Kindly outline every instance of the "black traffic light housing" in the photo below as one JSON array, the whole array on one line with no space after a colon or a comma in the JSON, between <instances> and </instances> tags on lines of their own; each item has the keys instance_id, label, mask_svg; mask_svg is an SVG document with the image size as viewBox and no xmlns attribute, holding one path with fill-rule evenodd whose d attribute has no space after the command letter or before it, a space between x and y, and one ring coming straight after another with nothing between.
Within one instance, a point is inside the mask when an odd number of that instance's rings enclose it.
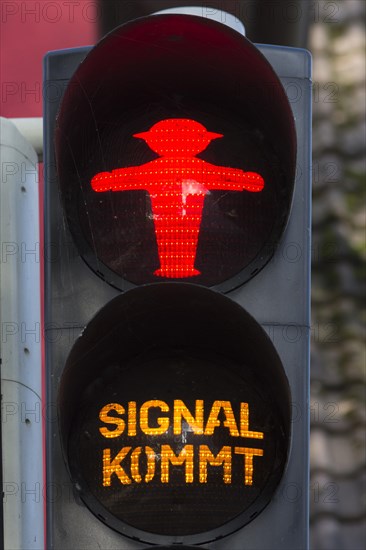
<instances>
[{"instance_id":1,"label":"black traffic light housing","mask_svg":"<svg viewBox=\"0 0 366 550\"><path fill-rule=\"evenodd\" d=\"M211 549L274 548L303 548L307 546L308 402L310 167L310 64L308 54L301 50L268 46L255 46L232 30L198 17L164 15L138 20L116 30L89 54L90 48L49 53L45 61L46 275L46 364L49 402L57 403L58 415L47 425L48 519L49 548L144 548L151 543L180 548L191 544ZM128 473L138 491L124 492L117 512L101 491L102 454L110 442L110 465L121 447L132 447L133 432L92 442L100 432L103 405L112 400L108 391L127 402L135 402L138 408L152 400L165 403L175 413L175 400L183 400L192 413L197 399L210 407L213 400L234 401L233 410L247 399L256 434L263 431L270 468L262 480L260 495L240 501L240 474L244 459L230 450L232 482L223 488L222 468L213 488L199 483L197 453L193 462L194 492L180 481L172 492L158 492L162 474L155 460L155 477L148 486L149 497L145 503L140 478L148 475L149 453L135 452L140 470ZM210 131L223 133L226 140L199 155L211 163L262 173L269 192L255 194L213 192L205 198L200 251L214 241L213 253L201 256L201 277L174 282L151 275L157 260L148 193L142 192L94 194L89 183L96 173L147 163L157 156L130 136L149 129L155 121L171 118L199 119ZM212 439L216 455L221 448L238 448L229 428L221 426ZM189 434L185 444L202 449L210 438L208 434ZM135 443L134 449L153 448L155 437L145 433ZM170 425L164 445L177 438ZM255 440L244 438L245 448L254 448ZM261 467L263 456L254 457L252 465ZM176 468L187 475L187 461ZM219 268L234 258L228 272ZM111 502L118 500L118 491L112 492ZM173 525L165 517L171 509ZM227 504L220 511L220 498ZM282 87L290 98L291 109Z\"/></svg>"},{"instance_id":2,"label":"black traffic light housing","mask_svg":"<svg viewBox=\"0 0 366 550\"><path fill-rule=\"evenodd\" d=\"M154 272L159 266L153 221L147 219L146 211L151 208L148 194L142 185L130 192L96 193L89 183L97 173L111 172L116 168L147 164L154 170L152 161L159 156L135 133L148 130L158 121L177 118L198 120L209 130L220 133L222 137L213 140L197 157L207 162L259 173L266 181L261 193L227 193L225 189L211 190L205 197L203 216L195 264L201 275L185 280L226 291L247 281L269 261L287 222L292 199L296 164L296 136L293 115L280 81L270 65L252 44L230 28L198 17L175 15L162 15L130 22L109 34L91 51L72 77L63 99L56 129L56 152L61 193L68 224L82 257L91 268L121 291L132 285L160 281Z\"/></svg>"},{"instance_id":3,"label":"black traffic light housing","mask_svg":"<svg viewBox=\"0 0 366 550\"><path fill-rule=\"evenodd\" d=\"M249 314L223 295L192 284L168 283L142 286L114 298L91 321L74 346L67 360L59 388L60 429L66 463L86 505L109 526L119 532L146 542L155 543L183 540L189 543L203 543L233 532L252 520L269 502L285 468L289 446L291 410L290 390L281 362L269 338ZM110 400L119 402L108 421L116 418L115 413L123 407L126 423L116 438L116 426L96 441L90 434L99 433L101 411ZM123 449L128 449L120 475L121 482L102 487L108 472L99 459L107 448L112 459ZM227 453L227 478L224 483L221 468L209 472L209 480L201 477L202 455L208 445L214 455ZM258 432L239 439L239 425L243 420L238 404L249 403L249 426L261 426L265 434L258 446ZM221 397L220 405L234 424L229 430L216 426L211 407L212 396ZM183 451L192 454L176 471L164 464L164 455L179 454ZM178 407L187 407L195 418L195 426L176 426ZM143 422L142 411L145 403L151 403L151 409L162 409L160 421L151 410L149 431ZM253 476L244 470L244 462L253 464ZM205 409L201 430L198 419L200 406ZM158 424L166 423L163 435ZM139 465L133 463L138 454ZM148 451L151 456L146 465Z\"/></svg>"}]
</instances>

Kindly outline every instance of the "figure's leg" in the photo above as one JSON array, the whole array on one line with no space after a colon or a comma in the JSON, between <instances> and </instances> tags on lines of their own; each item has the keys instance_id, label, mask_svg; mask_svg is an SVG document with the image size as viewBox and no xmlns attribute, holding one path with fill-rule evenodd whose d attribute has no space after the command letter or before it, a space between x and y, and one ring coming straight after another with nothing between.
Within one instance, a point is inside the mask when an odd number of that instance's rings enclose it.
<instances>
[{"instance_id":1,"label":"figure's leg","mask_svg":"<svg viewBox=\"0 0 366 550\"><path fill-rule=\"evenodd\" d=\"M201 272L194 268L200 225L197 220L190 217L186 217L178 222L174 219L170 219L155 221L155 228L160 264L160 268L155 271L154 275L162 277L173 278L185 278L199 275Z\"/></svg>"},{"instance_id":2,"label":"figure's leg","mask_svg":"<svg viewBox=\"0 0 366 550\"><path fill-rule=\"evenodd\" d=\"M201 272L194 267L203 208L204 196L197 196L194 196L194 208L191 203L183 212L178 213L173 204L171 209L161 204L157 196L152 202L153 211L157 244L160 263L160 268L154 272L155 276L170 278L186 278L199 275Z\"/></svg>"}]
</instances>

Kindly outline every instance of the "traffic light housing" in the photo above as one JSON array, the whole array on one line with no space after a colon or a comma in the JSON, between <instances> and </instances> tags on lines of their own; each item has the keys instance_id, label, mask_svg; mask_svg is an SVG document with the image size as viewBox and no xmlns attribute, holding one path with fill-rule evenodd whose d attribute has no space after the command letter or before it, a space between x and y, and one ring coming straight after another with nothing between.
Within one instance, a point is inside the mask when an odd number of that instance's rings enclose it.
<instances>
[{"instance_id":1,"label":"traffic light housing","mask_svg":"<svg viewBox=\"0 0 366 550\"><path fill-rule=\"evenodd\" d=\"M48 518L49 547L143 548L149 545L199 545L205 548L302 548L307 545L308 347L309 338L310 88L310 62L306 51L270 46L257 47L228 27L195 16L161 15L134 21L112 32L95 48L50 53L45 63L46 252L46 364L49 400L57 404L57 417L48 427L47 464L51 494Z\"/></svg>"}]
</instances>

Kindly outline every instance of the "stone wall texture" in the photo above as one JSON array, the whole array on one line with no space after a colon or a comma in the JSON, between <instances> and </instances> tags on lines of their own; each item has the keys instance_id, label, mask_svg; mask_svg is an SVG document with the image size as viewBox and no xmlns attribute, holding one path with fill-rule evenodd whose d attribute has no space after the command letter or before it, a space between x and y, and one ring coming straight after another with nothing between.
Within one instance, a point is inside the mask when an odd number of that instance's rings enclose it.
<instances>
[{"instance_id":1,"label":"stone wall texture","mask_svg":"<svg viewBox=\"0 0 366 550\"><path fill-rule=\"evenodd\" d=\"M313 79L313 243L311 406L311 427L310 532L310 549L315 550L356 550L366 548L365 511L365 426L366 422L365 403L365 178L365 0L338 0L332 1L312 2L311 24L309 48L313 55L314 66Z\"/></svg>"}]
</instances>

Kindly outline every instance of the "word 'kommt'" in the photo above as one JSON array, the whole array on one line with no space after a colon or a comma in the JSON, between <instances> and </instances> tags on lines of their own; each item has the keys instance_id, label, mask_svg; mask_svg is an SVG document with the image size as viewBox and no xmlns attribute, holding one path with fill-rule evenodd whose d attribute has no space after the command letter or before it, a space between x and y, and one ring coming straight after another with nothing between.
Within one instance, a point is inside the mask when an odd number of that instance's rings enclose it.
<instances>
[{"instance_id":1,"label":"word 'kommt'","mask_svg":"<svg viewBox=\"0 0 366 550\"><path fill-rule=\"evenodd\" d=\"M140 433L157 437L167 433L169 429L176 435L185 436L189 433L200 436L212 436L217 428L227 428L229 436L261 440L265 438L263 432L249 430L249 403L240 403L240 413L238 423L235 417L231 402L218 400L214 401L206 421L204 415L204 400L196 400L194 415L182 400L176 399L172 408L163 400L151 400L144 402L138 409L136 401L128 402L127 409L118 403L109 403L100 410L99 418L106 425L99 428L100 434L108 440L122 436L135 437ZM186 444L177 454L168 444L162 444L158 452L149 446L138 447L125 446L112 458L112 449L108 448L103 450L103 487L111 486L113 475L122 484L149 482L156 476L156 462L160 463L160 479L162 483L168 483L170 479L170 466L184 466L184 478L186 483L194 482L195 464L198 460L198 482L208 483L208 466L223 466L223 482L229 485L232 481L233 456L238 455L243 456L243 481L245 485L253 485L253 456L263 456L263 449L235 446L225 446L215 455L207 445ZM127 474L122 463L130 460L130 478ZM146 464L144 476L141 472L141 456ZM151 420L152 412L155 413L153 423Z\"/></svg>"}]
</instances>

